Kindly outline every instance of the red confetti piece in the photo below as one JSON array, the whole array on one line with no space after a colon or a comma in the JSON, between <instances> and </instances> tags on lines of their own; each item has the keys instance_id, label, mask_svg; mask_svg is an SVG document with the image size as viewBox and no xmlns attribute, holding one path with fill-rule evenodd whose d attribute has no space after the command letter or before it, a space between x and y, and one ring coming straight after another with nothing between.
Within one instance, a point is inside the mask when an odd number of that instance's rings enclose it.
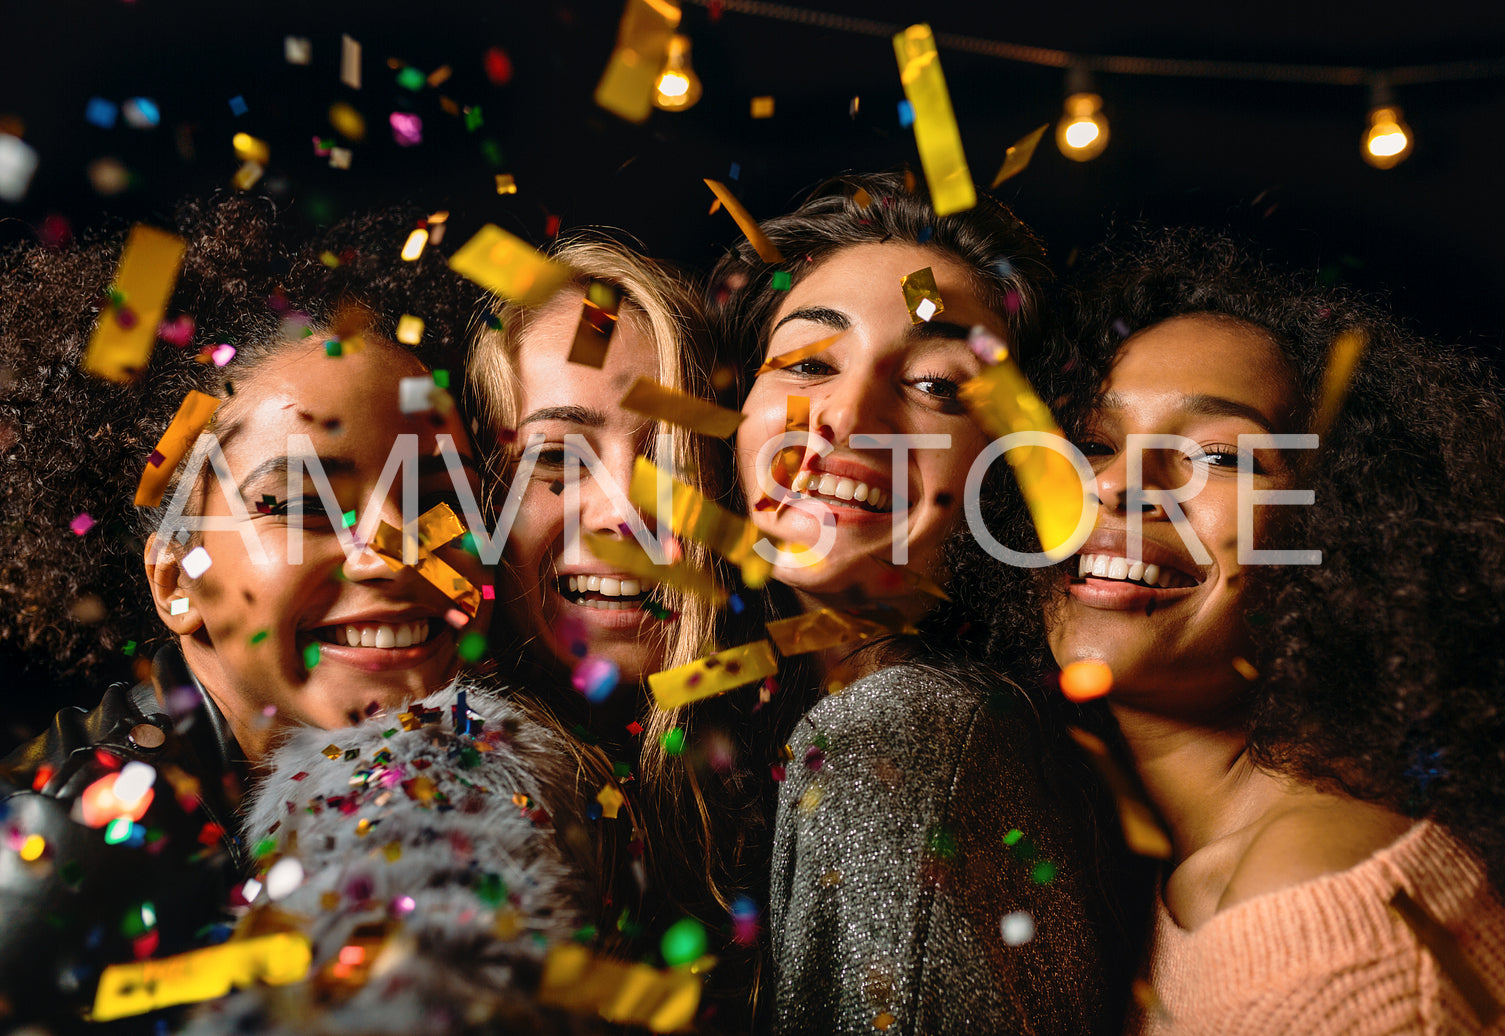
<instances>
[{"instance_id":1,"label":"red confetti piece","mask_svg":"<svg viewBox=\"0 0 1505 1036\"><path fill-rule=\"evenodd\" d=\"M212 822L206 822L201 829L197 839L200 844L211 847L218 845L225 832L222 826Z\"/></svg>"},{"instance_id":2,"label":"red confetti piece","mask_svg":"<svg viewBox=\"0 0 1505 1036\"><path fill-rule=\"evenodd\" d=\"M488 78L494 85L504 85L511 81L513 74L513 67L509 56L502 48L493 46L485 54L485 71Z\"/></svg>"}]
</instances>

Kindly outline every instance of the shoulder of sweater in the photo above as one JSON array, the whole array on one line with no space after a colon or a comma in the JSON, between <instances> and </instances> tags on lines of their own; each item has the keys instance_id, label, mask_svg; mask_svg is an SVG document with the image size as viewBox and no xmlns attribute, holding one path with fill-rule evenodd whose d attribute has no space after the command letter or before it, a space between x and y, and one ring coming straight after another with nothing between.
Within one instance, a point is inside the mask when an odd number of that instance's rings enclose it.
<instances>
[{"instance_id":1,"label":"shoulder of sweater","mask_svg":"<svg viewBox=\"0 0 1505 1036\"><path fill-rule=\"evenodd\" d=\"M1235 863L1217 907L1220 911L1255 898L1359 866L1404 836L1415 822L1374 805L1326 797L1321 800L1296 805L1264 821Z\"/></svg>"}]
</instances>

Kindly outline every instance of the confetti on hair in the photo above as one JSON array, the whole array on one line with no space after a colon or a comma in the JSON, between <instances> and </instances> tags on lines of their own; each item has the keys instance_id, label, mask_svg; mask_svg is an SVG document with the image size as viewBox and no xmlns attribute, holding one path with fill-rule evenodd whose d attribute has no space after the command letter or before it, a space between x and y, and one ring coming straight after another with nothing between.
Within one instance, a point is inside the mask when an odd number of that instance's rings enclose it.
<instances>
[{"instance_id":1,"label":"confetti on hair","mask_svg":"<svg viewBox=\"0 0 1505 1036\"><path fill-rule=\"evenodd\" d=\"M779 250L760 228L756 221L731 191L718 181L709 179L703 180L735 221L761 259L766 263L784 262L784 258Z\"/></svg>"},{"instance_id":2,"label":"confetti on hair","mask_svg":"<svg viewBox=\"0 0 1505 1036\"><path fill-rule=\"evenodd\" d=\"M618 288L608 282L592 278L588 283L582 307L581 317L567 358L569 362L600 369L604 366L609 346L619 315L621 293Z\"/></svg>"},{"instance_id":3,"label":"confetti on hair","mask_svg":"<svg viewBox=\"0 0 1505 1036\"><path fill-rule=\"evenodd\" d=\"M663 385L651 379L640 376L621 399L619 406L658 421L687 428L692 431L714 438L726 438L734 434L745 417L742 413L721 407L714 403Z\"/></svg>"},{"instance_id":4,"label":"confetti on hair","mask_svg":"<svg viewBox=\"0 0 1505 1036\"><path fill-rule=\"evenodd\" d=\"M137 487L134 503L136 507L153 507L158 506L175 469L209 421L222 401L217 398L191 389L163 434L147 463Z\"/></svg>"},{"instance_id":5,"label":"confetti on hair","mask_svg":"<svg viewBox=\"0 0 1505 1036\"><path fill-rule=\"evenodd\" d=\"M111 290L112 299L120 299L103 313L93 332L82 362L83 369L92 375L118 382L129 382L146 368L155 344L157 330L174 287L187 245L181 238L139 223L132 229L124 247Z\"/></svg>"},{"instance_id":6,"label":"confetti on hair","mask_svg":"<svg viewBox=\"0 0 1505 1036\"><path fill-rule=\"evenodd\" d=\"M649 675L648 682L658 708L668 709L718 695L775 674L778 667L772 644L767 639L730 648L676 668Z\"/></svg>"},{"instance_id":7,"label":"confetti on hair","mask_svg":"<svg viewBox=\"0 0 1505 1036\"><path fill-rule=\"evenodd\" d=\"M1325 434L1337 416L1346 397L1353 376L1367 348L1367 338L1361 330L1353 329L1339 334L1334 340L1330 348L1324 374L1317 413L1312 425L1313 432L1319 435Z\"/></svg>"},{"instance_id":8,"label":"confetti on hair","mask_svg":"<svg viewBox=\"0 0 1505 1036\"><path fill-rule=\"evenodd\" d=\"M449 260L450 267L462 275L501 296L528 305L537 305L548 299L568 280L570 272L567 268L544 257L525 242L493 225L487 224Z\"/></svg>"},{"instance_id":9,"label":"confetti on hair","mask_svg":"<svg viewBox=\"0 0 1505 1036\"><path fill-rule=\"evenodd\" d=\"M914 131L916 143L930 189L933 207L938 217L971 209L976 204L976 195L932 32L927 24L915 24L893 37L893 44L905 93L914 110Z\"/></svg>"},{"instance_id":10,"label":"confetti on hair","mask_svg":"<svg viewBox=\"0 0 1505 1036\"><path fill-rule=\"evenodd\" d=\"M990 187L995 190L1004 182L1022 172L1029 164L1041 139L1049 125L1043 124L1020 139L1008 148L1003 162Z\"/></svg>"}]
</instances>

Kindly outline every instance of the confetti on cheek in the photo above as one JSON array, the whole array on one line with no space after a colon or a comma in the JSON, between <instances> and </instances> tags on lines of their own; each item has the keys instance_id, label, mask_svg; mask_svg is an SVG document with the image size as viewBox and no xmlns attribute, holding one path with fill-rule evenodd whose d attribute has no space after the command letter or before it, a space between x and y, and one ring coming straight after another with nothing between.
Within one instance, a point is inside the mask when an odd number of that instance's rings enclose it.
<instances>
[{"instance_id":1,"label":"confetti on cheek","mask_svg":"<svg viewBox=\"0 0 1505 1036\"><path fill-rule=\"evenodd\" d=\"M617 687L620 678L619 667L612 661L596 656L589 656L576 666L572 675L572 685L592 703L599 704L605 701Z\"/></svg>"},{"instance_id":2,"label":"confetti on cheek","mask_svg":"<svg viewBox=\"0 0 1505 1036\"><path fill-rule=\"evenodd\" d=\"M181 563L183 571L192 579L199 579L212 565L212 559L204 547L200 546L190 551L188 555L184 557Z\"/></svg>"}]
</instances>

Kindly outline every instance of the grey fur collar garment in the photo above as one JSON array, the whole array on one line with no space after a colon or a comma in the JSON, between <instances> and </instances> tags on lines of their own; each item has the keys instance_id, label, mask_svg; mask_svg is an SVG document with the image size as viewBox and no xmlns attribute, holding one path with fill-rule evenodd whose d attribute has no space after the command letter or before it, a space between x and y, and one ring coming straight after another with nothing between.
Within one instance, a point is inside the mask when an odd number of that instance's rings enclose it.
<instances>
[{"instance_id":1,"label":"grey fur collar garment","mask_svg":"<svg viewBox=\"0 0 1505 1036\"><path fill-rule=\"evenodd\" d=\"M283 872L269 871L257 902L296 916L313 945L313 969L329 966L360 926L401 920L355 993L321 997L318 982L239 993L197 1013L189 1032L422 1033L525 1027L524 1031L593 1032L595 1024L534 1006L530 995L549 945L569 939L590 915L597 887L592 843L583 826L587 789L578 785L576 762L560 735L536 723L498 691L452 686L409 708L407 727L418 717L430 720L409 730L394 712L377 715L350 729L298 729L277 750L250 803L246 826L251 846L275 838ZM454 707L462 690L471 715L471 734L457 732ZM282 885L300 866L304 879L290 890Z\"/></svg>"}]
</instances>

